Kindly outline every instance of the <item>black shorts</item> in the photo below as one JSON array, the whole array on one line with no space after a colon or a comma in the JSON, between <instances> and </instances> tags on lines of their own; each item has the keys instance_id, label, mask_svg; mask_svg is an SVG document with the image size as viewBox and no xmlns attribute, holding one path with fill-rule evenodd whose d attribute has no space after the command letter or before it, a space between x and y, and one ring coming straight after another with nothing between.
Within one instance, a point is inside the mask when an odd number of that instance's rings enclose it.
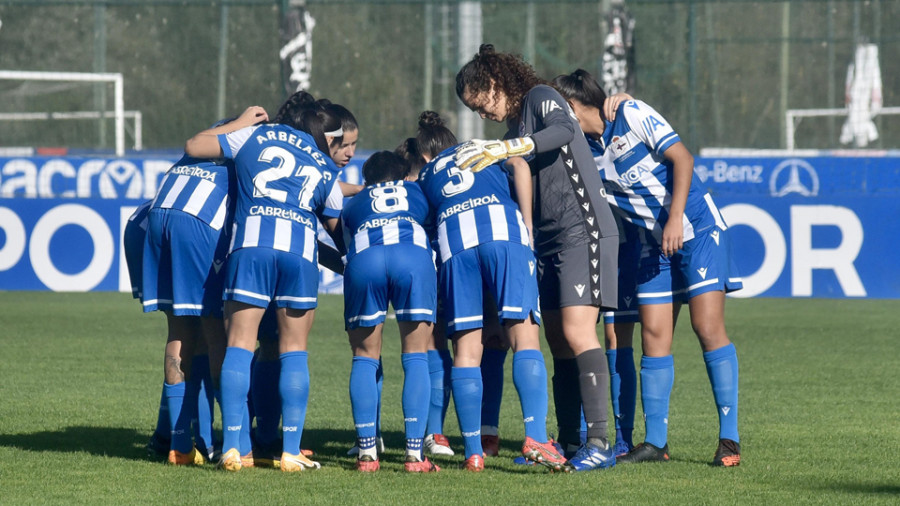
<instances>
[{"instance_id":1,"label":"black shorts","mask_svg":"<svg viewBox=\"0 0 900 506\"><path fill-rule=\"evenodd\" d=\"M538 279L541 307L543 311L553 310L568 306L587 305L599 307L603 310L614 310L617 304L618 236L601 238L595 242L596 248L592 248L591 244L577 246L563 250L557 253L538 258Z\"/></svg>"}]
</instances>

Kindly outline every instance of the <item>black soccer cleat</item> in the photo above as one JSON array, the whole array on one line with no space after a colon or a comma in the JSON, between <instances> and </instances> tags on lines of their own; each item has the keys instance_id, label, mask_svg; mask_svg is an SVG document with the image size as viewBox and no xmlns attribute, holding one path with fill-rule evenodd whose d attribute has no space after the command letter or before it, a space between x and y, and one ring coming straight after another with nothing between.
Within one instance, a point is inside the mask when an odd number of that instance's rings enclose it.
<instances>
[{"instance_id":1,"label":"black soccer cleat","mask_svg":"<svg viewBox=\"0 0 900 506\"><path fill-rule=\"evenodd\" d=\"M710 465L720 467L735 467L740 465L740 445L739 443L729 439L720 439L718 447L713 461Z\"/></svg>"},{"instance_id":2,"label":"black soccer cleat","mask_svg":"<svg viewBox=\"0 0 900 506\"><path fill-rule=\"evenodd\" d=\"M660 448L646 442L637 445L630 453L617 459L618 463L625 464L647 462L669 462L668 448L667 444Z\"/></svg>"}]
</instances>

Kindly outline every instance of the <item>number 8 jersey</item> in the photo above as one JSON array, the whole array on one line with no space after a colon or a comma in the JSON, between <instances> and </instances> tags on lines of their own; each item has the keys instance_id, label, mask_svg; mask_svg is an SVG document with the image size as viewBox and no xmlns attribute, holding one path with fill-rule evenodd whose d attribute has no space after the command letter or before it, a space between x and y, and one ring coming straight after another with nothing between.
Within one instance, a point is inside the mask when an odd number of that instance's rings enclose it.
<instances>
[{"instance_id":1,"label":"number 8 jersey","mask_svg":"<svg viewBox=\"0 0 900 506\"><path fill-rule=\"evenodd\" d=\"M344 224L345 242L348 246L347 258L348 262L356 255L372 246L399 244L413 245L430 250L427 236L422 226L428 215L428 203L422 190L415 182L397 181L389 181L367 187L347 202L341 214Z\"/></svg>"},{"instance_id":2,"label":"number 8 jersey","mask_svg":"<svg viewBox=\"0 0 900 506\"><path fill-rule=\"evenodd\" d=\"M331 193L341 191L336 183L338 171L331 160L317 148L313 138L308 134L281 124L265 124L245 128L217 136L225 158L235 160L237 190L234 229L230 251L251 247L264 247L296 254L311 262L316 262L316 247L317 213L323 212L326 200L341 201Z\"/></svg>"}]
</instances>

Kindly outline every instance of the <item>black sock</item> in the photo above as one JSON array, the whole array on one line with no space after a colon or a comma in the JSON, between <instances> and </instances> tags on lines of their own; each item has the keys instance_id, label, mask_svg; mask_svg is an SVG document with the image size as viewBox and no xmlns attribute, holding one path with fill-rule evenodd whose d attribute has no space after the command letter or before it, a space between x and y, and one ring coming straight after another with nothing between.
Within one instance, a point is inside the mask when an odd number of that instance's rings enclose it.
<instances>
[{"instance_id":1,"label":"black sock","mask_svg":"<svg viewBox=\"0 0 900 506\"><path fill-rule=\"evenodd\" d=\"M609 374L605 351L601 348L596 348L582 353L576 357L579 374L579 383L585 418L587 425L587 437L594 444L604 449L607 444L608 397L609 393ZM604 444L597 444L596 440L600 440Z\"/></svg>"},{"instance_id":2,"label":"black sock","mask_svg":"<svg viewBox=\"0 0 900 506\"><path fill-rule=\"evenodd\" d=\"M581 422L581 398L578 377L578 366L575 359L554 359L554 372L552 380L555 410L558 428L557 440L565 450L567 444L579 445Z\"/></svg>"}]
</instances>

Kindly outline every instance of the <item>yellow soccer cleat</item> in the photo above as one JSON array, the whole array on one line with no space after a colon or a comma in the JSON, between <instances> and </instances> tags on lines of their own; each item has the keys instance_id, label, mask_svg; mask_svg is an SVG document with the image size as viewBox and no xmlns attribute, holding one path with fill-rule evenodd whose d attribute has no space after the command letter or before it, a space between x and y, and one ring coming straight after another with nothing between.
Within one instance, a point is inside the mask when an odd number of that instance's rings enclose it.
<instances>
[{"instance_id":1,"label":"yellow soccer cleat","mask_svg":"<svg viewBox=\"0 0 900 506\"><path fill-rule=\"evenodd\" d=\"M311 460L302 454L295 455L284 452L281 456L280 465L282 472L300 472L309 469L320 469L321 467L320 463Z\"/></svg>"},{"instance_id":2,"label":"yellow soccer cleat","mask_svg":"<svg viewBox=\"0 0 900 506\"><path fill-rule=\"evenodd\" d=\"M236 472L241 470L243 466L241 456L238 450L233 447L223 454L217 466L218 469L223 469L230 472Z\"/></svg>"},{"instance_id":3,"label":"yellow soccer cleat","mask_svg":"<svg viewBox=\"0 0 900 506\"><path fill-rule=\"evenodd\" d=\"M178 466L191 465L199 466L204 463L204 459L201 453L194 447L189 453L183 453L176 450L170 450L168 454L167 464Z\"/></svg>"}]
</instances>

